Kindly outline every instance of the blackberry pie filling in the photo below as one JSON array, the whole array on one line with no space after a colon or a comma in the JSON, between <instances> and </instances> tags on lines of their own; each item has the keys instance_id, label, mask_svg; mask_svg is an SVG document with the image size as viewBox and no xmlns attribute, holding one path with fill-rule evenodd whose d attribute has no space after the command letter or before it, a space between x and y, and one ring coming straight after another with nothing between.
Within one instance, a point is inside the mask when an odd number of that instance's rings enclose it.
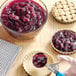
<instances>
[{"instance_id":1,"label":"blackberry pie filling","mask_svg":"<svg viewBox=\"0 0 76 76\"><path fill-rule=\"evenodd\" d=\"M38 53L34 55L33 58L33 62L34 66L38 67L39 68L44 67L46 65L47 61L47 57L42 53Z\"/></svg>"},{"instance_id":2,"label":"blackberry pie filling","mask_svg":"<svg viewBox=\"0 0 76 76\"><path fill-rule=\"evenodd\" d=\"M72 52L76 50L76 33L70 30L62 30L57 32L56 32L53 37L52 40L52 41L54 48L61 52Z\"/></svg>"}]
</instances>

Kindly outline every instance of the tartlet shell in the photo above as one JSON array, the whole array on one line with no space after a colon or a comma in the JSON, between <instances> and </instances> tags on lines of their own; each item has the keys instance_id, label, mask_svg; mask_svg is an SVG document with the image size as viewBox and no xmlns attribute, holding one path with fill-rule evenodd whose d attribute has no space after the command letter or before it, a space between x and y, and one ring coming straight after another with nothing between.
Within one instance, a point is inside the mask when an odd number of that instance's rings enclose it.
<instances>
[{"instance_id":1,"label":"tartlet shell","mask_svg":"<svg viewBox=\"0 0 76 76\"><path fill-rule=\"evenodd\" d=\"M48 52L45 52L45 51L33 51L33 52L31 52L32 55L33 53L38 53L41 52L50 56L54 64L55 61L54 57L50 54ZM26 69L25 69L26 67L24 66L25 58L28 54L25 56L23 60L23 67L25 71L28 74L28 76L32 76L28 71L26 71ZM52 72L49 73L49 74L46 75L47 76L51 75ZM30 54L30 53L29 53Z\"/></svg>"}]
</instances>

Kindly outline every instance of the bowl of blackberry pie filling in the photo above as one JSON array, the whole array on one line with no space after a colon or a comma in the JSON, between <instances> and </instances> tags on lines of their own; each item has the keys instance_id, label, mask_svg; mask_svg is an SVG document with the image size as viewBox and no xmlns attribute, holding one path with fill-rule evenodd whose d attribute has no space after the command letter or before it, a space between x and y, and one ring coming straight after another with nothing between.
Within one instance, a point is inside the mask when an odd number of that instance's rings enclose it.
<instances>
[{"instance_id":1,"label":"bowl of blackberry pie filling","mask_svg":"<svg viewBox=\"0 0 76 76\"><path fill-rule=\"evenodd\" d=\"M71 30L61 30L57 32L53 35L51 45L52 43L52 47L58 52L62 54L71 54L76 52L76 32L75 32Z\"/></svg>"},{"instance_id":2,"label":"bowl of blackberry pie filling","mask_svg":"<svg viewBox=\"0 0 76 76\"><path fill-rule=\"evenodd\" d=\"M48 14L46 5L40 0L15 0L8 2L3 8L1 14L1 22L3 25L3 26L10 34L19 39L29 39L35 37L43 27L47 20L47 14Z\"/></svg>"}]
</instances>

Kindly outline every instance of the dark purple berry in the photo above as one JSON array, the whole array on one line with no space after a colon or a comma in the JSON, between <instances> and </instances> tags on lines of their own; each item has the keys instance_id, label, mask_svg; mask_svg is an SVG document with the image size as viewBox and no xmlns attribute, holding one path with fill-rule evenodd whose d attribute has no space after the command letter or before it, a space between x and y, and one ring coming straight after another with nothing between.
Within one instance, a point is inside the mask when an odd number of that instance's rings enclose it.
<instances>
[{"instance_id":1,"label":"dark purple berry","mask_svg":"<svg viewBox=\"0 0 76 76\"><path fill-rule=\"evenodd\" d=\"M28 14L25 16L28 18L30 18L30 15Z\"/></svg>"}]
</instances>

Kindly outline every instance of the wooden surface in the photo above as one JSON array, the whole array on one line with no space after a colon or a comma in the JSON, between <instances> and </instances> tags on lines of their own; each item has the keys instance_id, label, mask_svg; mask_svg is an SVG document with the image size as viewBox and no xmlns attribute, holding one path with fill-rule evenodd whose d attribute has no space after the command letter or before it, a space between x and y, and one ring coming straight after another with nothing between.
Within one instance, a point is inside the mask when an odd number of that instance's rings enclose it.
<instances>
[{"instance_id":1,"label":"wooden surface","mask_svg":"<svg viewBox=\"0 0 76 76\"><path fill-rule=\"evenodd\" d=\"M25 58L25 54L29 52L34 51L40 50L47 51L51 54L56 58L56 56L60 53L55 52L55 51L51 46L49 42L50 42L52 35L58 30L66 28L64 29L70 29L75 31L76 33L76 23L68 24L63 24L59 23L52 17L50 11L51 13L51 8L53 3L55 3L53 2L57 0L43 0L43 1L46 5L48 9L48 11L49 13L47 22L42 30L37 36L35 39L27 40L22 40L24 41L20 40L17 40L11 36L6 32L2 26L0 26L0 38L10 42L14 44L18 45L22 47L22 49L16 59L14 63L9 71L7 76L27 76L27 75L24 70L22 66L22 63L24 56ZM67 68L67 63L63 62L65 63L61 63L60 66L62 68L59 68L63 71L64 71L68 68L65 69L66 66ZM74 54L72 55L69 56L76 57L76 54ZM1 3L5 0L0 0L0 4L3 4ZM53 74L50 76L55 76Z\"/></svg>"}]
</instances>

